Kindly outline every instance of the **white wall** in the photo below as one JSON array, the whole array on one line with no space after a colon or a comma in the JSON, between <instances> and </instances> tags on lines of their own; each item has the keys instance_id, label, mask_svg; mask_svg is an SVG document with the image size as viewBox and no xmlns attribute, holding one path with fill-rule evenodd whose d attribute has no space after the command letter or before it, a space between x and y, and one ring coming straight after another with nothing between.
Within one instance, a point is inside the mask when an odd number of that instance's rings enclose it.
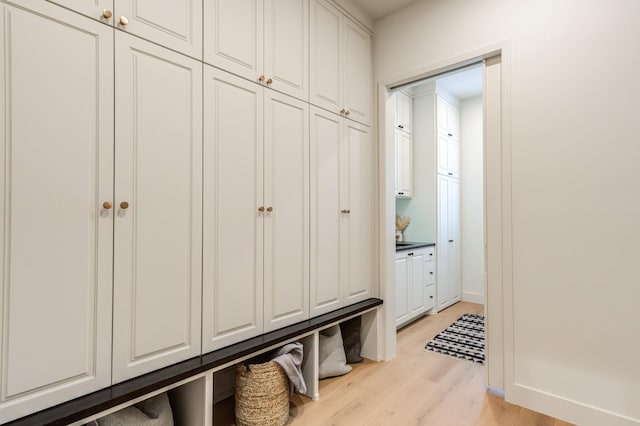
<instances>
[{"instance_id":1,"label":"white wall","mask_svg":"<svg viewBox=\"0 0 640 426\"><path fill-rule=\"evenodd\" d=\"M483 155L482 96L463 100L460 103L461 143L461 233L462 269L462 300L477 303L484 303L484 232L483 225L484 221L483 202Z\"/></svg>"},{"instance_id":2,"label":"white wall","mask_svg":"<svg viewBox=\"0 0 640 426\"><path fill-rule=\"evenodd\" d=\"M640 48L640 2L633 0L591 1L571 0L486 0L478 3L459 0L421 0L375 24L374 67L376 81L385 84L432 66L499 42L510 42L511 53L507 71L510 76L510 118L512 182L511 197L513 272L513 297L505 308L512 313L513 347L504 349L513 353L513 370L508 372L507 398L572 422L583 424L632 424L640 421L640 368L636 365L640 347L637 316L640 293L638 262L640 258L640 198L637 191L640 180L640 106L637 95L640 91Z\"/></svg>"}]
</instances>

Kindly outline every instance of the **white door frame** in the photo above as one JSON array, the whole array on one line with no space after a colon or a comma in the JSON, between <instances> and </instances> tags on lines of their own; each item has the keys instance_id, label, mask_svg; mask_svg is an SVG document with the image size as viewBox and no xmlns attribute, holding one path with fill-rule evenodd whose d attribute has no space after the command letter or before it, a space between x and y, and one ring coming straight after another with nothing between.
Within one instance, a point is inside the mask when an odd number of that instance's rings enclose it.
<instances>
[{"instance_id":1,"label":"white door frame","mask_svg":"<svg viewBox=\"0 0 640 426\"><path fill-rule=\"evenodd\" d=\"M379 161L379 258L380 296L384 301L382 312L384 319L384 359L391 359L396 353L395 300L394 282L395 278L395 207L394 184L395 158L393 133L394 129L395 104L389 100L393 89L409 83L443 74L476 63L483 62L484 85L483 90L484 149L485 267L485 311L487 318L487 383L490 388L509 393L509 384L513 384L513 342L511 184L510 88L510 43L506 41L445 60L414 71L404 73L377 85L377 114Z\"/></svg>"}]
</instances>

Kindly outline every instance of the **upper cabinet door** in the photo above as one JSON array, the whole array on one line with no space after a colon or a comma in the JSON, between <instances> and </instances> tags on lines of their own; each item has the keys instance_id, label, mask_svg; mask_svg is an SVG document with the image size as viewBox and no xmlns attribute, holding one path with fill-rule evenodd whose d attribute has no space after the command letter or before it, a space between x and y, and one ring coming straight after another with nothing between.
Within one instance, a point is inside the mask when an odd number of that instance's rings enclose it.
<instances>
[{"instance_id":1,"label":"upper cabinet door","mask_svg":"<svg viewBox=\"0 0 640 426\"><path fill-rule=\"evenodd\" d=\"M341 44L342 22L343 18L340 12L323 0L314 0L311 7L310 20L310 50L311 54L310 61L310 103L336 113L343 109L341 88L342 74L342 65Z\"/></svg>"},{"instance_id":2,"label":"upper cabinet door","mask_svg":"<svg viewBox=\"0 0 640 426\"><path fill-rule=\"evenodd\" d=\"M264 17L264 73L266 81L272 80L267 86L302 100L308 101L309 93L309 0L265 0Z\"/></svg>"},{"instance_id":3,"label":"upper cabinet door","mask_svg":"<svg viewBox=\"0 0 640 426\"><path fill-rule=\"evenodd\" d=\"M264 217L265 243L264 256L264 296L265 332L307 319L309 315L309 109L308 104L293 98L271 91L266 91L265 102L264 179L266 213Z\"/></svg>"},{"instance_id":4,"label":"upper cabinet door","mask_svg":"<svg viewBox=\"0 0 640 426\"><path fill-rule=\"evenodd\" d=\"M204 61L212 65L253 81L258 81L261 75L264 81L263 62L263 0L204 0Z\"/></svg>"},{"instance_id":5,"label":"upper cabinet door","mask_svg":"<svg viewBox=\"0 0 640 426\"><path fill-rule=\"evenodd\" d=\"M113 0L47 0L53 3L57 4L70 9L94 19L110 24L114 23L113 8Z\"/></svg>"},{"instance_id":6,"label":"upper cabinet door","mask_svg":"<svg viewBox=\"0 0 640 426\"><path fill-rule=\"evenodd\" d=\"M113 371L113 381L118 382L200 354L201 336L201 243L202 203L201 199L202 139L202 66L200 62L124 33L116 32L116 178L114 211L115 215L114 310Z\"/></svg>"},{"instance_id":7,"label":"upper cabinet door","mask_svg":"<svg viewBox=\"0 0 640 426\"><path fill-rule=\"evenodd\" d=\"M398 92L395 94L396 100L396 127L408 133L412 133L413 111L413 99L408 95L402 92Z\"/></svg>"},{"instance_id":8,"label":"upper cabinet door","mask_svg":"<svg viewBox=\"0 0 640 426\"><path fill-rule=\"evenodd\" d=\"M202 0L174 0L168 1L146 0L116 0L113 21L116 26L122 30L198 59L202 59Z\"/></svg>"},{"instance_id":9,"label":"upper cabinet door","mask_svg":"<svg viewBox=\"0 0 640 426\"><path fill-rule=\"evenodd\" d=\"M204 67L204 187L203 272L203 353L261 334L263 330L263 230L267 206L263 202L263 87L209 66Z\"/></svg>"},{"instance_id":10,"label":"upper cabinet door","mask_svg":"<svg viewBox=\"0 0 640 426\"><path fill-rule=\"evenodd\" d=\"M344 73L343 78L343 106L346 111L345 115L351 119L367 125L371 124L372 98L371 100L372 84L371 39L369 33L345 17L344 21L343 54Z\"/></svg>"},{"instance_id":11,"label":"upper cabinet door","mask_svg":"<svg viewBox=\"0 0 640 426\"><path fill-rule=\"evenodd\" d=\"M113 203L113 31L107 26L46 2L34 2L35 13L0 2L0 120L0 298L1 323L0 424L111 384L111 350L113 223L113 210L108 203Z\"/></svg>"}]
</instances>

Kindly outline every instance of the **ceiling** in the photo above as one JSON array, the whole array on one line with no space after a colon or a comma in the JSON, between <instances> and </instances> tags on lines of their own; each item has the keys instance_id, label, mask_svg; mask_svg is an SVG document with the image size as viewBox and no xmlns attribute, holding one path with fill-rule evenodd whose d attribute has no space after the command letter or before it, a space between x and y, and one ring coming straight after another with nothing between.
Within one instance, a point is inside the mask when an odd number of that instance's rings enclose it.
<instances>
[{"instance_id":1,"label":"ceiling","mask_svg":"<svg viewBox=\"0 0 640 426\"><path fill-rule=\"evenodd\" d=\"M416 1L417 0L351 0L365 12L370 15L373 20L376 21Z\"/></svg>"},{"instance_id":2,"label":"ceiling","mask_svg":"<svg viewBox=\"0 0 640 426\"><path fill-rule=\"evenodd\" d=\"M483 70L481 66L476 66L476 67L451 73L437 79L437 85L453 96L461 100L482 95L482 89L483 77L482 72Z\"/></svg>"}]
</instances>

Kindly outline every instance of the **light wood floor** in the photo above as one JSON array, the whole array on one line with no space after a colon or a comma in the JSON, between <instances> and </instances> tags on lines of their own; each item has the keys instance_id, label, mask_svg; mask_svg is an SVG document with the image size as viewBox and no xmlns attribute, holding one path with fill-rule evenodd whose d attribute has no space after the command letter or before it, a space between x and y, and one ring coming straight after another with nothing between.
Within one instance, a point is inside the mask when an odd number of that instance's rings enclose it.
<instances>
[{"instance_id":1,"label":"light wood floor","mask_svg":"<svg viewBox=\"0 0 640 426\"><path fill-rule=\"evenodd\" d=\"M296 394L291 399L291 416L287 424L296 426L331 425L355 426L360 425L375 426L435 425L439 426L486 425L535 425L562 426L570 424L539 413L507 403L501 398L485 391L485 366L424 350L425 344L464 313L483 313L482 305L460 302L434 316L425 317L398 331L397 357L385 362L367 362L355 365L352 372L342 377L322 380L320 384L320 400L314 401ZM233 423L219 418L224 412L217 404L215 425L227 425Z\"/></svg>"}]
</instances>

